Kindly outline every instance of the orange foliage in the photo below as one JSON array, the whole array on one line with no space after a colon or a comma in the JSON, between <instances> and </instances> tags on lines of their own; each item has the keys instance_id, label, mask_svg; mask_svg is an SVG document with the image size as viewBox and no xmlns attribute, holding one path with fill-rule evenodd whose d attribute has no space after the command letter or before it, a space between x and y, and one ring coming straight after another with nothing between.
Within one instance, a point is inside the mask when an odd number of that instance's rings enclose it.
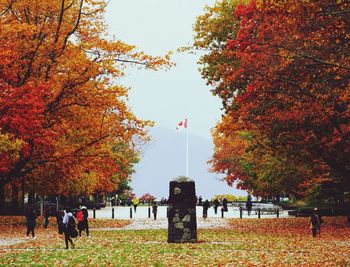
<instances>
[{"instance_id":1,"label":"orange foliage","mask_svg":"<svg viewBox=\"0 0 350 267\"><path fill-rule=\"evenodd\" d=\"M94 191L109 191L114 189L119 181L112 178L114 174L120 172L120 177L128 177L129 173L122 173L131 160L127 155L136 150L138 145L148 140L145 134L145 128L153 124L149 121L142 121L135 117L126 104L128 90L118 83L127 65L137 65L154 70L169 65L169 55L162 57L152 57L121 41L106 39L107 33L103 15L106 4L105 0L95 1L88 0L70 1L43 1L35 2L27 0L15 1L0 0L0 37L2 41L0 52L0 72L2 79L1 84L15 88L34 88L27 99L38 97L40 88L45 88L41 97L43 108L39 113L42 120L41 127L48 133L44 149L36 144L32 144L32 153L30 157L20 156L10 170L0 172L0 183L7 183L16 179L25 177L25 181L36 184L36 189L43 193L69 193L71 183L78 182L89 174L94 173L96 187ZM28 143L32 142L19 135L14 136ZM0 132L4 134L10 131L4 127ZM0 101L12 102L1 97ZM123 149L117 149L122 145Z\"/></svg>"}]
</instances>

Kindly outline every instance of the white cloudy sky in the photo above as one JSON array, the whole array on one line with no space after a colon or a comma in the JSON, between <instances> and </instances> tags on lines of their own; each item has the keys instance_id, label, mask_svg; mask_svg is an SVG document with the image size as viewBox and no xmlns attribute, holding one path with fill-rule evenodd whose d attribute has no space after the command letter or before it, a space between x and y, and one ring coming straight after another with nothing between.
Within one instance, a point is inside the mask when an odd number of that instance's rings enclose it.
<instances>
[{"instance_id":1,"label":"white cloudy sky","mask_svg":"<svg viewBox=\"0 0 350 267\"><path fill-rule=\"evenodd\" d=\"M137 196L149 191L157 197L167 196L168 184L169 180L185 172L184 149L181 140L181 133L177 135L165 129L175 129L177 123L188 116L189 122L190 143L189 145L190 161L189 165L191 178L196 180L198 195L208 198L215 194L232 193L238 195L245 195L246 193L229 187L220 180L220 176L208 172L209 167L206 162L211 157L213 146L211 141L206 142L200 140L192 135L199 136L204 139L211 140L210 130L221 119L221 100L211 95L210 90L202 79L198 70L196 55L174 53L173 61L178 65L170 70L155 72L130 69L123 80L123 84L131 87L129 105L137 116L142 119L153 120L156 124L153 138L161 140L155 140L152 148L145 152L132 178L132 186ZM107 19L110 34L127 43L135 45L147 53L153 55L164 55L170 50L175 52L178 48L192 42L193 35L192 27L197 16L203 13L204 5L213 5L215 0L111 0L107 10ZM198 147L199 143L204 145L206 147Z\"/></svg>"},{"instance_id":2,"label":"white cloudy sky","mask_svg":"<svg viewBox=\"0 0 350 267\"><path fill-rule=\"evenodd\" d=\"M135 114L141 118L154 120L158 127L174 129L177 122L187 116L190 124L190 133L210 139L210 130L221 117L221 103L219 99L211 95L209 89L201 78L196 62L197 58L193 55L175 53L173 58L177 66L167 71L156 72L148 71L129 71L123 82L124 84L132 87L130 94L130 104ZM175 51L180 47L191 42L193 36L192 27L197 16L201 14L206 4L213 5L215 0L110 0L107 11L107 23L109 24L110 34L125 42L135 45L146 52L153 55L163 55L170 50Z\"/></svg>"}]
</instances>

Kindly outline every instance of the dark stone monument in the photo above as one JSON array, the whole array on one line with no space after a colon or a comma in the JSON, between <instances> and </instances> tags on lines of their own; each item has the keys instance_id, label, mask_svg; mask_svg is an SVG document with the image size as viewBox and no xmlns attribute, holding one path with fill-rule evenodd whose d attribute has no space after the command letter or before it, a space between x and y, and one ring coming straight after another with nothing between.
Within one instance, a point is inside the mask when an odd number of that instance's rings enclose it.
<instances>
[{"instance_id":1,"label":"dark stone monument","mask_svg":"<svg viewBox=\"0 0 350 267\"><path fill-rule=\"evenodd\" d=\"M168 243L172 243L197 242L197 234L196 211L196 204L195 183L191 180L186 177L180 177L170 182L170 189L168 209Z\"/></svg>"}]
</instances>

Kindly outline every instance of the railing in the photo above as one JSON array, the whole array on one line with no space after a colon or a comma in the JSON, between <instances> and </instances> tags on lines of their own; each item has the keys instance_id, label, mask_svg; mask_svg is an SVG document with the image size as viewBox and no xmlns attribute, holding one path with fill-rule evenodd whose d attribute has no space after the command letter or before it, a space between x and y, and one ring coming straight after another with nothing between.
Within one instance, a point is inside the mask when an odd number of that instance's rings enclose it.
<instances>
[{"instance_id":1,"label":"railing","mask_svg":"<svg viewBox=\"0 0 350 267\"><path fill-rule=\"evenodd\" d=\"M288 215L287 211L283 211L279 206L271 207L260 207L254 206L250 212L244 207L229 207L227 212L223 210L221 206L217 209L217 213L214 213L213 207L209 208L208 213L208 218L264 218L279 218L280 216L287 217ZM102 209L98 210L94 209L89 211L89 218L110 218L114 219L145 218L149 218L153 217L152 207L148 206L141 207L137 207L136 213L133 206L127 207L123 207L120 206L116 207L109 207ZM167 218L167 206L159 206L158 208L157 217L162 218L160 217ZM203 210L201 206L197 206L197 217L202 217Z\"/></svg>"}]
</instances>

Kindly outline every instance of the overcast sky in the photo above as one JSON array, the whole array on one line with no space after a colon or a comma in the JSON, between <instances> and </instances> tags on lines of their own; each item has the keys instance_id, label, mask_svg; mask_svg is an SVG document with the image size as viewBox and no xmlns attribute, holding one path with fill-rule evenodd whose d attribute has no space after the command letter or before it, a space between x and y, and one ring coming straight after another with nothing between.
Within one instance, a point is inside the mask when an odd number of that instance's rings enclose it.
<instances>
[{"instance_id":1,"label":"overcast sky","mask_svg":"<svg viewBox=\"0 0 350 267\"><path fill-rule=\"evenodd\" d=\"M188 116L189 122L189 130L191 134L198 135L207 139L211 139L210 130L221 117L221 102L218 98L211 95L210 90L201 78L197 64L197 56L193 55L175 53L173 59L177 65L170 70L157 72L149 71L131 70L127 72L127 76L123 80L123 84L131 87L129 104L134 112L139 118L153 120L158 127L174 129L178 121ZM109 4L107 10L107 20L110 34L127 43L135 45L151 55L164 55L170 50L175 52L178 48L191 42L193 37L192 27L197 16L202 14L206 4L213 5L215 0L112 0Z\"/></svg>"},{"instance_id":2,"label":"overcast sky","mask_svg":"<svg viewBox=\"0 0 350 267\"><path fill-rule=\"evenodd\" d=\"M178 134L166 131L165 128L174 130L178 122L188 116L190 138L189 147L190 161L189 165L190 177L196 181L198 194L208 198L216 194L232 193L236 195L245 195L246 193L229 187L220 180L220 176L208 172L209 167L206 163L213 153L210 130L220 120L222 112L220 99L211 95L210 90L202 79L198 70L197 55L175 53L177 49L193 41L193 26L197 16L203 13L205 5L213 5L215 0L111 0L107 10L107 21L111 36L133 45L151 55L164 55L170 50L175 52L173 59L177 66L167 71L160 71L156 72L130 69L121 83L131 87L129 105L139 118L154 121L156 129L152 132L157 134L151 150L146 150L141 161L136 167L136 172L132 178L132 186L137 196L149 192L159 198L168 194L168 182L176 175L185 175L184 147L180 144L183 133ZM211 141L205 142L192 136L196 135ZM199 143L206 147L194 147Z\"/></svg>"}]
</instances>

